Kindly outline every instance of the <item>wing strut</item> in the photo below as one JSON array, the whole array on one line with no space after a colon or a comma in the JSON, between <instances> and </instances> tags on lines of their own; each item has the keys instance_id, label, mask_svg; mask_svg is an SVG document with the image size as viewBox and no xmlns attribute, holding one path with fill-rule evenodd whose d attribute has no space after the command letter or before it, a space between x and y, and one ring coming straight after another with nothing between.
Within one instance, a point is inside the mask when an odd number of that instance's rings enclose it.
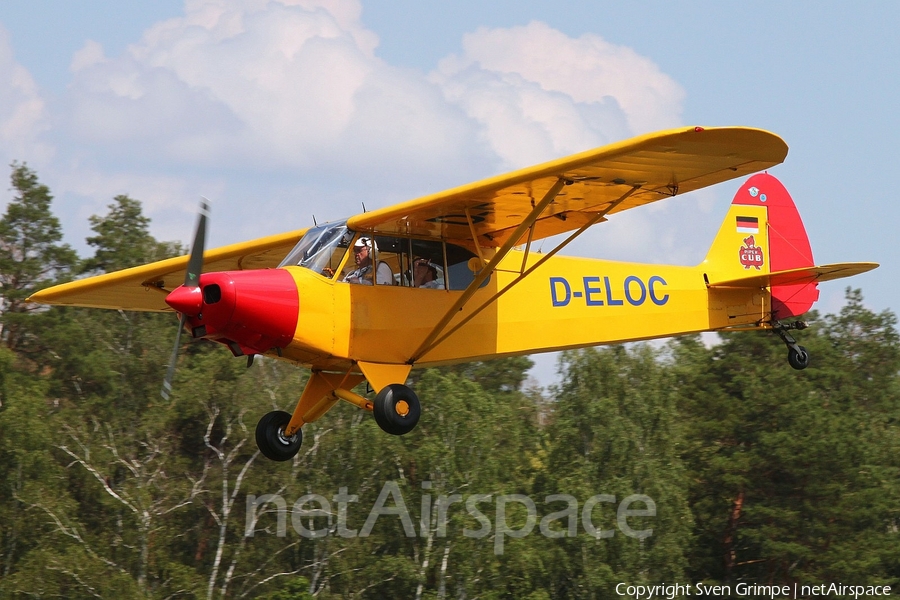
<instances>
[{"instance_id":1,"label":"wing strut","mask_svg":"<svg viewBox=\"0 0 900 600\"><path fill-rule=\"evenodd\" d=\"M465 213L470 231L476 251L482 267L488 263L484 258L481 246L478 242L478 236L474 227L474 223L470 213L470 209L467 205L465 208Z\"/></svg>"},{"instance_id":2,"label":"wing strut","mask_svg":"<svg viewBox=\"0 0 900 600\"><path fill-rule=\"evenodd\" d=\"M522 267L519 276L469 314L442 336L419 352L417 352L416 360L445 340L512 288L551 258L591 226L603 220L605 216L619 204L640 189L640 186L635 186L609 205L606 209L598 213L547 254L542 256L538 261L526 270L526 266L528 254L528 245L524 254Z\"/></svg>"},{"instance_id":3,"label":"wing strut","mask_svg":"<svg viewBox=\"0 0 900 600\"><path fill-rule=\"evenodd\" d=\"M414 364L431 347L433 342L455 316L457 312L461 310L482 284L493 272L502 260L516 244L528 228L532 226L546 208L556 197L566 183L566 179L559 177L542 199L508 238L491 259L475 277L460 297L453 305L409 359L407 364ZM478 246L477 238L472 241Z\"/></svg>"}]
</instances>

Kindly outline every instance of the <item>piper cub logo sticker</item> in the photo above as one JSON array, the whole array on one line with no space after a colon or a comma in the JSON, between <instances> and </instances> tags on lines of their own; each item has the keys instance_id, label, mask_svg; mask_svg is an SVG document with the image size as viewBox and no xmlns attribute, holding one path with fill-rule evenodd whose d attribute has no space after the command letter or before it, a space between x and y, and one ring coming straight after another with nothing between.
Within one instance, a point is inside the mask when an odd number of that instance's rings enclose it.
<instances>
[{"instance_id":1,"label":"piper cub logo sticker","mask_svg":"<svg viewBox=\"0 0 900 600\"><path fill-rule=\"evenodd\" d=\"M743 240L744 244L739 250L739 260L746 270L754 267L759 271L764 262L762 250L759 246L755 245L755 240L753 234Z\"/></svg>"}]
</instances>

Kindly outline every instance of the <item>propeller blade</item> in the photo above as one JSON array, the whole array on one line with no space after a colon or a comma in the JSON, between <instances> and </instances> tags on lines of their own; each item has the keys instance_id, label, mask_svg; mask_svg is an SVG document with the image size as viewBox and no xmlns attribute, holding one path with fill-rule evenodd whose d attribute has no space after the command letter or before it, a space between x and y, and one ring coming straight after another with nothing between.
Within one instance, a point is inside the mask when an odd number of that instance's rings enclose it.
<instances>
[{"instance_id":1,"label":"propeller blade","mask_svg":"<svg viewBox=\"0 0 900 600\"><path fill-rule=\"evenodd\" d=\"M185 279L184 286L190 288L197 288L202 271L207 225L210 212L209 201L205 197L201 197L198 219L192 244ZM185 313L181 313L175 342L161 391L161 396L166 400L170 399L175 369L180 348L180 339L188 318Z\"/></svg>"},{"instance_id":2,"label":"propeller blade","mask_svg":"<svg viewBox=\"0 0 900 600\"><path fill-rule=\"evenodd\" d=\"M175 342L161 391L162 399L169 400L171 394L174 375L177 360L180 347L180 339L187 317L183 313L180 317L179 326Z\"/></svg>"},{"instance_id":3,"label":"propeller blade","mask_svg":"<svg viewBox=\"0 0 900 600\"><path fill-rule=\"evenodd\" d=\"M187 287L197 287L199 284L199 277L202 271L203 259L208 218L210 213L209 200L202 196L201 198L198 220L192 245L184 285Z\"/></svg>"}]
</instances>

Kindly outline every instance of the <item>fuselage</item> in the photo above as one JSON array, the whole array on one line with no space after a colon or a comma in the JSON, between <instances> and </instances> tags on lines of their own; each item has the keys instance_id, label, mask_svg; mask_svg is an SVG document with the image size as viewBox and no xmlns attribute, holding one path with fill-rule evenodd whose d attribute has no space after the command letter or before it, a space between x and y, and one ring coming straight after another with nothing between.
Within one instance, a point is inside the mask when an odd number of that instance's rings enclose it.
<instances>
[{"instance_id":1,"label":"fuselage","mask_svg":"<svg viewBox=\"0 0 900 600\"><path fill-rule=\"evenodd\" d=\"M554 256L417 359L416 367L663 337L760 322L770 309L766 292L708 290L704 266L689 267L631 263ZM284 358L316 368L341 370L354 361L400 364L408 362L436 325L464 292L379 285L355 285L336 281L301 267L286 267L298 289L299 311L292 342L280 352ZM443 331L447 331L517 279L523 269L523 252L512 252L503 260L485 285L478 290ZM533 253L524 264L526 268L541 258Z\"/></svg>"}]
</instances>

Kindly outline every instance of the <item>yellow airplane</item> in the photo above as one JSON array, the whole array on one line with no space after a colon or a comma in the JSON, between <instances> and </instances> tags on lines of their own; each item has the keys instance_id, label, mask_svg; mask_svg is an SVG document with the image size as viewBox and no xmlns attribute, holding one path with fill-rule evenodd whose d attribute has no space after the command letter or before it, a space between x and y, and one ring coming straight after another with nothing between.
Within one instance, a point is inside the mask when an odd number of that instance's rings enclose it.
<instances>
[{"instance_id":1,"label":"yellow airplane","mask_svg":"<svg viewBox=\"0 0 900 600\"><path fill-rule=\"evenodd\" d=\"M398 436L414 429L421 412L418 396L405 384L411 368L671 336L686 333L739 329L775 331L786 344L791 367L805 369L810 357L789 333L805 324L786 320L805 313L818 298L817 283L872 270L876 263L850 263L815 266L806 233L791 197L778 180L764 172L750 177L740 188L704 262L694 267L629 263L558 256L558 252L587 229L619 212L764 170L783 161L788 146L774 134L759 129L690 127L653 133L331 223L203 252L208 209L203 203L191 254L60 285L33 294L31 302L128 310L178 312L182 321L162 393L168 398L182 330L228 346L235 356L267 355L309 367L313 372L292 414L278 410L261 417L255 434L260 449L271 460L289 460L302 444L301 425L316 421L341 399L373 412L379 427ZM557 234L569 234L548 253L535 252L534 242ZM376 393L373 401L351 390L365 379Z\"/></svg>"}]
</instances>

